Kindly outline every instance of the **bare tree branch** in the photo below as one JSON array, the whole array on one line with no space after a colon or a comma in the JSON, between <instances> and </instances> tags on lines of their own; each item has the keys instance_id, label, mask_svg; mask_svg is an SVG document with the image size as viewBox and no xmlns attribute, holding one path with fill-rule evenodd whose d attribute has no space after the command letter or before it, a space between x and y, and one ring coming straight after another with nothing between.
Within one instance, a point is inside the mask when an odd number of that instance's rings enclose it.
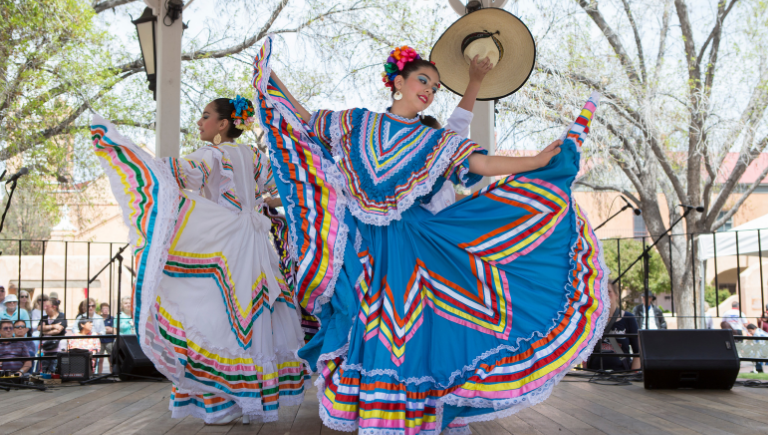
<instances>
[{"instance_id":1,"label":"bare tree branch","mask_svg":"<svg viewBox=\"0 0 768 435\"><path fill-rule=\"evenodd\" d=\"M92 4L94 11L98 14L104 11L112 9L125 4L132 3L139 0L106 0L101 2Z\"/></svg>"},{"instance_id":2,"label":"bare tree branch","mask_svg":"<svg viewBox=\"0 0 768 435\"><path fill-rule=\"evenodd\" d=\"M738 0L732 0L729 6L723 11L720 10L725 6L725 1L721 1L718 6L718 15L716 24L708 36L706 40L700 49L699 53L696 59L696 63L700 65L704 54L709 44L717 35L718 39L722 30L722 23L725 18L731 10L734 5Z\"/></svg>"},{"instance_id":3,"label":"bare tree branch","mask_svg":"<svg viewBox=\"0 0 768 435\"><path fill-rule=\"evenodd\" d=\"M768 165L767 164L755 180L730 209L721 218L714 221L708 229L712 232L721 226L736 213L746 200L762 182L768 174ZM768 142L768 137L762 140L764 148L766 142ZM717 216L717 212L713 215Z\"/></svg>"},{"instance_id":4,"label":"bare tree branch","mask_svg":"<svg viewBox=\"0 0 768 435\"><path fill-rule=\"evenodd\" d=\"M625 71L631 82L640 84L640 79L630 57L624 48L619 37L608 24L602 14L598 9L597 2L587 2L587 0L577 0L578 3L591 18L603 33L619 59L620 63L624 66Z\"/></svg>"},{"instance_id":5,"label":"bare tree branch","mask_svg":"<svg viewBox=\"0 0 768 435\"><path fill-rule=\"evenodd\" d=\"M638 28L636 24L633 16L631 10L628 0L622 0L624 7L625 11L633 31L636 45L638 52L638 56L641 74L642 74L643 83L647 83L647 73L645 63L645 59L643 51L641 39Z\"/></svg>"},{"instance_id":6,"label":"bare tree branch","mask_svg":"<svg viewBox=\"0 0 768 435\"><path fill-rule=\"evenodd\" d=\"M334 10L333 9L318 15L291 29L284 29L271 31L272 26L279 15L288 2L288 0L282 0L274 10L267 21L255 35L246 39L241 43L222 49L183 53L181 57L181 61L189 61L203 59L216 59L230 56L241 52L251 47L266 36L270 31L273 33L293 33L298 32L315 22L329 16L341 13L351 12L365 9L368 7L351 7L346 9ZM143 68L144 64L142 59L139 59L117 66L116 69L122 72Z\"/></svg>"},{"instance_id":7,"label":"bare tree branch","mask_svg":"<svg viewBox=\"0 0 768 435\"><path fill-rule=\"evenodd\" d=\"M662 26L660 31L659 46L654 73L654 88L660 71L665 50L666 38L669 30L670 14L671 0L666 0L665 2L662 20Z\"/></svg>"},{"instance_id":8,"label":"bare tree branch","mask_svg":"<svg viewBox=\"0 0 768 435\"><path fill-rule=\"evenodd\" d=\"M732 0L729 8L725 10L725 0L721 0L718 5L717 22L710 35L713 35L712 42L712 46L705 76L704 83L704 90L707 97L711 96L712 87L718 56L722 32L722 24L725 18L737 0Z\"/></svg>"},{"instance_id":9,"label":"bare tree branch","mask_svg":"<svg viewBox=\"0 0 768 435\"><path fill-rule=\"evenodd\" d=\"M583 186L591 189L597 191L610 191L617 192L629 198L633 202L637 205L641 204L640 200L631 192L626 189L617 186L599 185L585 181L584 182L583 177L574 181L575 184Z\"/></svg>"}]
</instances>

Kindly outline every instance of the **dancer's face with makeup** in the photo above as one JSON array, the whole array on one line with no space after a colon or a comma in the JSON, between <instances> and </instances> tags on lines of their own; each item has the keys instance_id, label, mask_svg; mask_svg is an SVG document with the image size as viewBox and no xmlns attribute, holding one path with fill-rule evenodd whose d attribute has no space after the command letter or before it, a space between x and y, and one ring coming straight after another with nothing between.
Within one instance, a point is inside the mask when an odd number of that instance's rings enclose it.
<instances>
[{"instance_id":1,"label":"dancer's face with makeup","mask_svg":"<svg viewBox=\"0 0 768 435\"><path fill-rule=\"evenodd\" d=\"M197 123L200 134L200 139L208 142L212 142L216 134L220 134L222 138L226 140L225 135L229 125L229 121L226 119L220 119L221 117L216 110L215 104L211 101L204 109L201 117Z\"/></svg>"},{"instance_id":2,"label":"dancer's face with makeup","mask_svg":"<svg viewBox=\"0 0 768 435\"><path fill-rule=\"evenodd\" d=\"M401 111L416 114L425 110L432 104L436 93L439 89L440 77L436 69L428 66L422 66L405 77L399 74L394 81L395 88L401 92L403 96L401 100L394 100L392 108Z\"/></svg>"}]
</instances>

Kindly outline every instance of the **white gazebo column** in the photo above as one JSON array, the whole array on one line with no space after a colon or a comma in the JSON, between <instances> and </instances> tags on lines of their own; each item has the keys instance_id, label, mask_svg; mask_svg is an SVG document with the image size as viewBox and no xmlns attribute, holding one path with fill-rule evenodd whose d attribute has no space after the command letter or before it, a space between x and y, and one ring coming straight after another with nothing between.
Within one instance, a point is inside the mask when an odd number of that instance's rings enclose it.
<instances>
[{"instance_id":1,"label":"white gazebo column","mask_svg":"<svg viewBox=\"0 0 768 435\"><path fill-rule=\"evenodd\" d=\"M476 101L473 110L473 118L470 124L470 139L487 150L489 155L495 155L495 136L494 101ZM472 190L476 191L488 185L490 181L488 177L484 177L482 181L474 186Z\"/></svg>"},{"instance_id":2,"label":"white gazebo column","mask_svg":"<svg viewBox=\"0 0 768 435\"><path fill-rule=\"evenodd\" d=\"M156 72L156 94L157 98L156 115L156 144L155 153L157 157L178 157L180 144L180 108L181 92L180 87L182 36L183 28L182 17L180 17L169 26L165 25L170 19L165 19L168 1L144 0L152 8L157 16L156 30L156 57L157 61Z\"/></svg>"}]
</instances>

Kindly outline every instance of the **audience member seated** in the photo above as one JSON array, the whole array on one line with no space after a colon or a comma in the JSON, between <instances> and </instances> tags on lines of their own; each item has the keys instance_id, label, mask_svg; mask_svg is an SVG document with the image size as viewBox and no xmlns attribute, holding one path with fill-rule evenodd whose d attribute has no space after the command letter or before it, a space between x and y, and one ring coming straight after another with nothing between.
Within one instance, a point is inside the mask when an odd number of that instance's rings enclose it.
<instances>
[{"instance_id":1,"label":"audience member seated","mask_svg":"<svg viewBox=\"0 0 768 435\"><path fill-rule=\"evenodd\" d=\"M614 289L613 284L609 282L608 289L611 306L611 315L605 330L607 334L636 334L628 337L614 337L602 338L592 355L587 362L587 368L595 370L610 370L614 371L637 370L641 369L641 358L637 357L633 358L621 356L623 354L640 353L639 341L637 336L638 326L635 316L628 312L621 310L617 293ZM610 353L612 356L604 356ZM599 353L605 355L600 357Z\"/></svg>"},{"instance_id":2,"label":"audience member seated","mask_svg":"<svg viewBox=\"0 0 768 435\"><path fill-rule=\"evenodd\" d=\"M30 337L31 335L25 321L21 320L14 321L14 334L16 338L25 337ZM34 341L30 340L29 341L25 341L21 342L27 347L30 357L34 357L37 350Z\"/></svg>"},{"instance_id":3,"label":"audience member seated","mask_svg":"<svg viewBox=\"0 0 768 435\"><path fill-rule=\"evenodd\" d=\"M13 323L9 320L4 319L0 321L0 359L9 358L24 358L29 356L28 349L22 341L8 341L4 339L14 338L14 328ZM27 373L33 364L29 361L0 361L0 369L14 372L22 374Z\"/></svg>"},{"instance_id":4,"label":"audience member seated","mask_svg":"<svg viewBox=\"0 0 768 435\"><path fill-rule=\"evenodd\" d=\"M43 309L44 313L41 320L39 328L43 336L58 337L63 337L66 333L67 322L65 313L59 312L60 300L43 296ZM44 340L41 345L43 356L54 356L58 353L61 338L49 340ZM57 359L47 360L42 361L40 372L55 372L57 367Z\"/></svg>"},{"instance_id":5,"label":"audience member seated","mask_svg":"<svg viewBox=\"0 0 768 435\"><path fill-rule=\"evenodd\" d=\"M5 309L0 311L0 319L14 321L18 319L26 321L29 328L31 326L29 314L26 310L18 308L18 299L15 294L11 294L6 297L4 301Z\"/></svg>"},{"instance_id":6,"label":"audience member seated","mask_svg":"<svg viewBox=\"0 0 768 435\"><path fill-rule=\"evenodd\" d=\"M745 328L748 323L745 314L739 310L739 301L733 301L731 305L732 305L732 309L728 310L722 314L722 317L725 322L728 322L732 330L734 330L734 335L745 335Z\"/></svg>"},{"instance_id":7,"label":"audience member seated","mask_svg":"<svg viewBox=\"0 0 768 435\"><path fill-rule=\"evenodd\" d=\"M94 335L101 335L105 334L105 327L103 318L98 314L96 312L96 303L93 298L89 298L80 302L78 309L78 314L69 329L72 335L77 335L78 321L85 318L89 318L92 319Z\"/></svg>"},{"instance_id":8,"label":"audience member seated","mask_svg":"<svg viewBox=\"0 0 768 435\"><path fill-rule=\"evenodd\" d=\"M100 340L97 338L75 338L68 340L68 347L70 350L75 349L81 349L88 350L93 355L99 353L101 346ZM78 331L75 335L75 337L85 337L94 335L92 319L84 318L77 322ZM95 357L92 361L92 368L95 372L96 365L96 361Z\"/></svg>"}]
</instances>

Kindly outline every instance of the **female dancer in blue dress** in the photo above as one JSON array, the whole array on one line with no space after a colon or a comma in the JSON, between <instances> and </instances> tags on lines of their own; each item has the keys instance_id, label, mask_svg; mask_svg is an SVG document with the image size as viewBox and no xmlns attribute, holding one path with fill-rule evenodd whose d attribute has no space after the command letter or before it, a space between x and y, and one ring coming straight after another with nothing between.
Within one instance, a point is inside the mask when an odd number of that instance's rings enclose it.
<instances>
[{"instance_id":1,"label":"female dancer in blue dress","mask_svg":"<svg viewBox=\"0 0 768 435\"><path fill-rule=\"evenodd\" d=\"M296 278L297 299L306 310L320 318L321 329L299 353L319 375L317 384L321 419L331 428L370 434L436 434L442 431L468 432L468 422L504 417L544 400L571 366L586 359L603 331L608 310L600 245L583 213L571 198L571 186L579 167L580 150L598 96L593 96L563 142L554 142L534 158L488 157L482 148L448 130L436 130L420 124L418 114L430 105L439 86L439 71L406 47L392 52L385 79L393 89L394 103L386 114L360 109L308 113L271 72L272 38L268 37L254 63L260 122L266 132L276 184L286 210L290 231L289 249L298 266ZM469 186L486 176L511 175L434 214L422 207L447 180Z\"/></svg>"}]
</instances>

